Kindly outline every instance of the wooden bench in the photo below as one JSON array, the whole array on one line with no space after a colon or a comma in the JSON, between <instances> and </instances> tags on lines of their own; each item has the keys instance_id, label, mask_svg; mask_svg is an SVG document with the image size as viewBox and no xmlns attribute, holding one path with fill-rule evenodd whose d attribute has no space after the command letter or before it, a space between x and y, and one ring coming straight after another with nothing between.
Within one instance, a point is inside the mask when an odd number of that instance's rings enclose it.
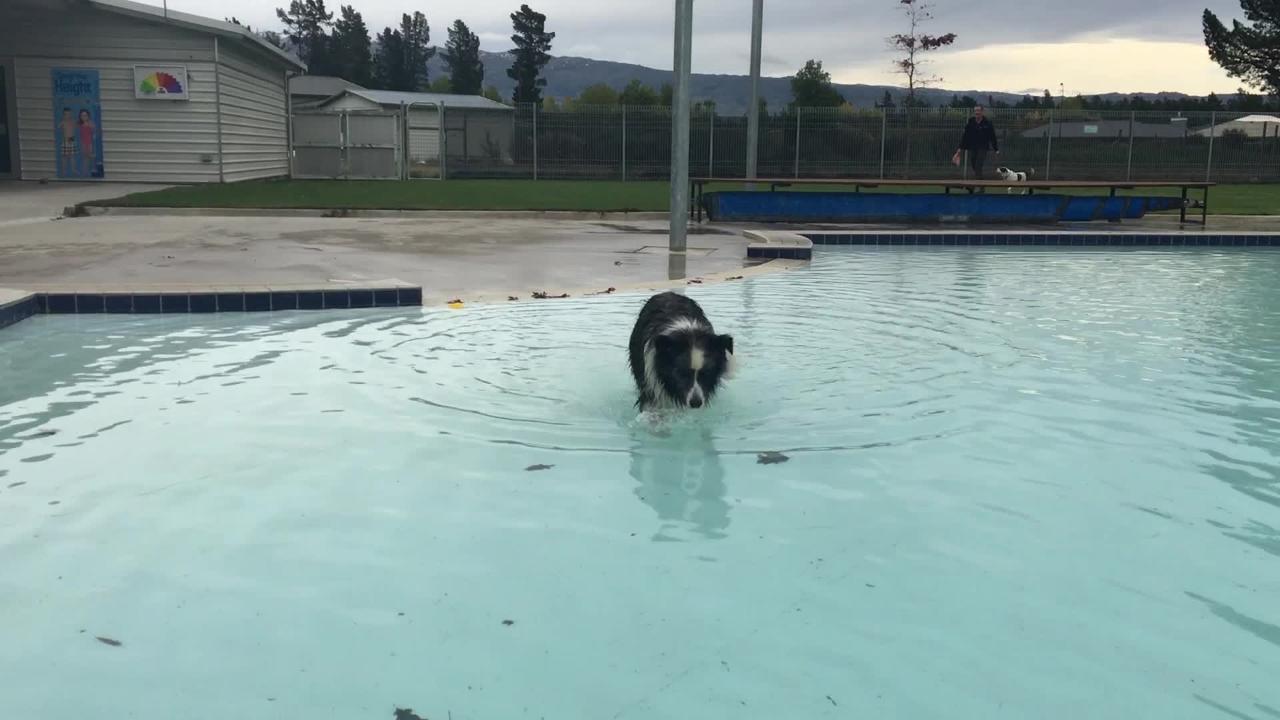
<instances>
[{"instance_id":1,"label":"wooden bench","mask_svg":"<svg viewBox=\"0 0 1280 720\"><path fill-rule=\"evenodd\" d=\"M1209 190L1217 183L1207 182L1160 181L1141 182L1083 181L1030 181L1014 184L997 180L914 180L892 179L823 179L765 178L751 179L696 177L691 179L691 217L700 223L703 218L702 198L706 184L769 185L770 191L793 186L827 186L852 188L854 193L866 188L942 188L948 195L954 190L963 190L971 193L979 190L1016 188L1033 195L1037 190L1107 189L1113 198L1119 190L1178 188L1181 192L1180 223L1186 224L1189 190L1202 190L1200 203L1201 217L1199 224L1206 225Z\"/></svg>"}]
</instances>

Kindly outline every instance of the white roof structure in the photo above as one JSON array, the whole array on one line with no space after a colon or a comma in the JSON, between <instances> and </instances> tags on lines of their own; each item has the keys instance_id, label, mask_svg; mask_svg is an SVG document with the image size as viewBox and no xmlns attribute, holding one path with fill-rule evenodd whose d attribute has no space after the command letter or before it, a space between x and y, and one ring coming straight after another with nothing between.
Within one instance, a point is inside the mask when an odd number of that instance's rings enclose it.
<instances>
[{"instance_id":1,"label":"white roof structure","mask_svg":"<svg viewBox=\"0 0 1280 720\"><path fill-rule=\"evenodd\" d=\"M241 41L254 46L278 57L283 62L304 71L307 66L295 56L277 47L243 26L232 23L127 0L78 0L86 4L107 11L211 33Z\"/></svg>"},{"instance_id":2,"label":"white roof structure","mask_svg":"<svg viewBox=\"0 0 1280 720\"><path fill-rule=\"evenodd\" d=\"M321 107L345 95L353 95L379 105L398 107L403 104L419 104L442 105L447 109L464 109L502 111L513 111L513 107L489 99L479 95L372 90L361 88L349 88L321 103Z\"/></svg>"}]
</instances>

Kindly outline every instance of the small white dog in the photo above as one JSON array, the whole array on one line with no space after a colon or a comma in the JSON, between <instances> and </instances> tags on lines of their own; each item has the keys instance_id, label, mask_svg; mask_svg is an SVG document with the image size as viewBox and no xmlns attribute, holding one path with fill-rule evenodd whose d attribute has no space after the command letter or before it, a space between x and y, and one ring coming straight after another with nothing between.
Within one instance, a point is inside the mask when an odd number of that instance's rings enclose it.
<instances>
[{"instance_id":1,"label":"small white dog","mask_svg":"<svg viewBox=\"0 0 1280 720\"><path fill-rule=\"evenodd\" d=\"M1026 183L1035 173L1034 169L1024 172L1020 172L1014 171L1006 167L1001 166L996 169L996 172L1000 178L1006 182L1013 183ZM1011 194L1014 192L1015 188L1009 186L1008 193ZM1026 194L1025 188L1021 194Z\"/></svg>"}]
</instances>

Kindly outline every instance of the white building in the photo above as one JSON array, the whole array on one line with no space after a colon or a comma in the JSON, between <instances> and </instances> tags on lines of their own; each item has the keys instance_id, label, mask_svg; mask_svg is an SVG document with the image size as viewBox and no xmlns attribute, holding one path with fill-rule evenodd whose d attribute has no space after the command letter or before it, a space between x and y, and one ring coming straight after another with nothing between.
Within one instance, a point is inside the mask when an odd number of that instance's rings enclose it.
<instances>
[{"instance_id":1,"label":"white building","mask_svg":"<svg viewBox=\"0 0 1280 720\"><path fill-rule=\"evenodd\" d=\"M125 0L0 0L0 178L153 182L227 182L289 174L288 77L306 68L296 59L240 26Z\"/></svg>"},{"instance_id":2,"label":"white building","mask_svg":"<svg viewBox=\"0 0 1280 720\"><path fill-rule=\"evenodd\" d=\"M446 134L443 140L451 177L464 176L466 168L482 164L490 171L511 165L515 112L513 107L478 95L370 90L359 86L345 89L324 101L310 105L311 109L322 112L398 112L403 108L409 111L408 146L411 169L423 159L439 159L441 143L439 113L443 109ZM299 96L295 87L295 102Z\"/></svg>"}]
</instances>

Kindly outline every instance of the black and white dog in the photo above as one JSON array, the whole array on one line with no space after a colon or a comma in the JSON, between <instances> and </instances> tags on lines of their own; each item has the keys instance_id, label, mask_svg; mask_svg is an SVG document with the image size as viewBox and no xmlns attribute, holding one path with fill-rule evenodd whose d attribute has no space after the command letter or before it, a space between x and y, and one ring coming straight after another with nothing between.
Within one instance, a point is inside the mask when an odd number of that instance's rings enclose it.
<instances>
[{"instance_id":1,"label":"black and white dog","mask_svg":"<svg viewBox=\"0 0 1280 720\"><path fill-rule=\"evenodd\" d=\"M1006 182L1013 183L1026 183L1035 173L1034 169L1024 172L1014 171L1007 167L1001 166L996 169L997 175ZM1007 191L1012 194L1015 188L1011 187ZM1026 192L1024 188L1023 195Z\"/></svg>"},{"instance_id":2,"label":"black and white dog","mask_svg":"<svg viewBox=\"0 0 1280 720\"><path fill-rule=\"evenodd\" d=\"M684 296L670 291L650 298L641 310L630 339L629 351L630 365L639 394L637 405L641 410L680 408L701 408L709 402L723 381L732 374L734 344L731 335L717 335L698 303Z\"/></svg>"}]
</instances>

